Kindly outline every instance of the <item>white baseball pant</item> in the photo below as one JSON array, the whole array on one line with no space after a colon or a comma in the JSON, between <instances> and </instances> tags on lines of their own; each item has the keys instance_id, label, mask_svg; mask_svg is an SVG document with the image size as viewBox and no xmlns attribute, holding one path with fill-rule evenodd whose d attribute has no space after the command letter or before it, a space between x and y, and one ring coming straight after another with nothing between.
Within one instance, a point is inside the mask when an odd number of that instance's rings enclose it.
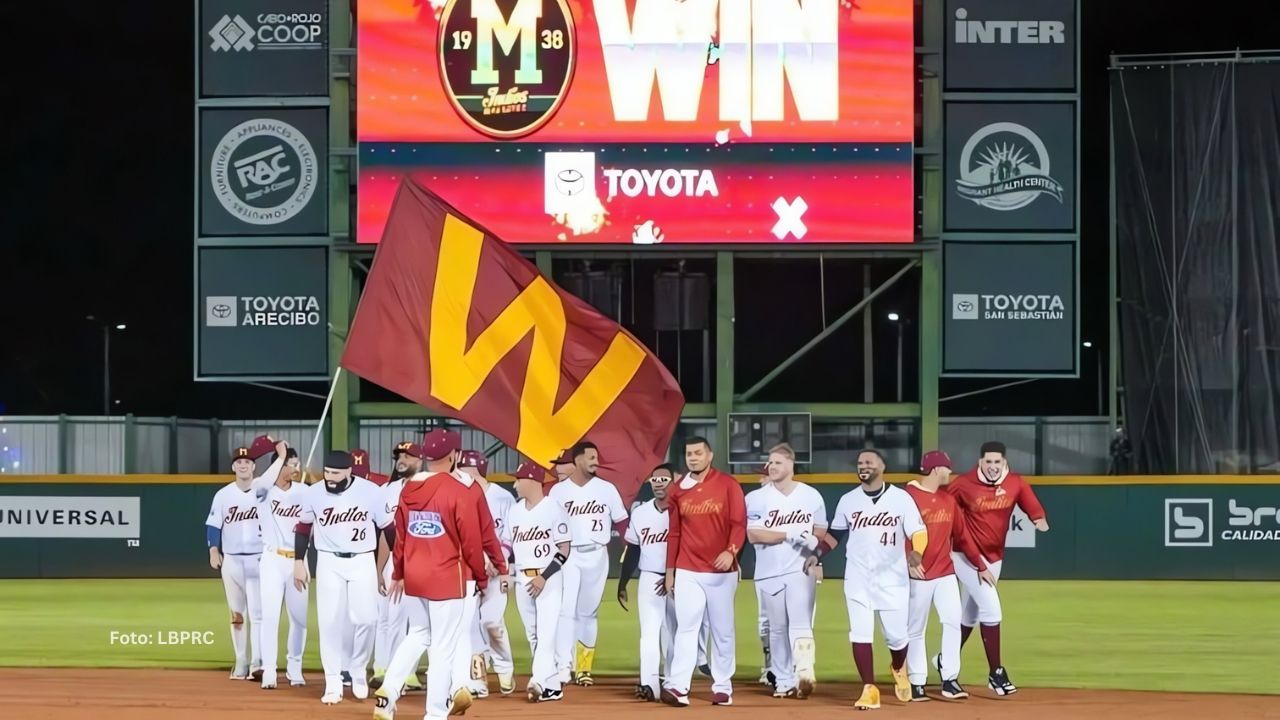
<instances>
[{"instance_id":1,"label":"white baseball pant","mask_svg":"<svg viewBox=\"0 0 1280 720\"><path fill-rule=\"evenodd\" d=\"M410 624L409 634L397 649L387 671L383 686L393 702L397 699L408 675L417 666L423 651L429 648L425 720L445 720L449 713L454 687L455 655L470 656L462 649L467 633L464 625L465 599L433 601L407 595L402 598Z\"/></svg>"},{"instance_id":2,"label":"white baseball pant","mask_svg":"<svg viewBox=\"0 0 1280 720\"><path fill-rule=\"evenodd\" d=\"M492 577L480 597L476 640L473 652L479 654L487 654L492 660L494 671L499 674L506 674L515 672L510 640L505 621L505 614L507 607L508 593L501 590L501 582Z\"/></svg>"},{"instance_id":3,"label":"white baseball pant","mask_svg":"<svg viewBox=\"0 0 1280 720\"><path fill-rule=\"evenodd\" d=\"M262 605L262 630L260 636L261 644L262 666L267 676L274 676L278 670L279 627L282 601L287 609L289 626L287 642L286 668L287 676L292 680L302 679L302 661L307 633L308 595L306 590L298 590L293 581L294 559L282 555L275 551L267 551L262 557L260 565L260 578Z\"/></svg>"},{"instance_id":4,"label":"white baseball pant","mask_svg":"<svg viewBox=\"0 0 1280 720\"><path fill-rule=\"evenodd\" d=\"M400 602L403 607L408 624L408 631L398 644L386 668L382 687L394 697L398 695L411 673L415 672L422 658L432 643L432 632L431 618L427 609L428 600L408 595L403 595ZM460 620L463 609L462 600L458 599L455 613ZM452 688L445 688L451 692Z\"/></svg>"},{"instance_id":5,"label":"white baseball pant","mask_svg":"<svg viewBox=\"0 0 1280 720\"><path fill-rule=\"evenodd\" d=\"M713 679L712 692L732 694L732 676L736 670L734 612L734 599L738 581L738 573L703 573L677 569L675 573L674 598L677 622L672 668L666 681L667 687L686 695L689 691L696 660L697 641L705 618L709 618L712 638L709 661Z\"/></svg>"},{"instance_id":6,"label":"white baseball pant","mask_svg":"<svg viewBox=\"0 0 1280 720\"><path fill-rule=\"evenodd\" d=\"M576 669L575 664L576 644L580 644L593 651L597 643L598 625L598 613L607 578L609 561L608 554L603 546L593 544L588 546L573 546L567 562L559 574L564 574L561 616L557 629L556 650L556 666L562 673Z\"/></svg>"},{"instance_id":7,"label":"white baseball pant","mask_svg":"<svg viewBox=\"0 0 1280 720\"><path fill-rule=\"evenodd\" d=\"M960 627L961 607L959 587L955 574L930 580L911 580L908 620L908 650L907 661L909 681L914 685L923 685L927 683L928 665L925 637L931 605L936 608L942 626L941 649L941 680L957 680L960 668Z\"/></svg>"},{"instance_id":8,"label":"white baseball pant","mask_svg":"<svg viewBox=\"0 0 1280 720\"><path fill-rule=\"evenodd\" d=\"M867 605L846 596L846 601L850 627L849 639L851 643L863 643L868 644L874 642L874 632L875 616L879 614L880 624L889 650L901 650L908 645L908 608L874 610Z\"/></svg>"},{"instance_id":9,"label":"white baseball pant","mask_svg":"<svg viewBox=\"0 0 1280 720\"><path fill-rule=\"evenodd\" d=\"M996 588L981 581L978 575L978 570L965 559L962 553L953 552L952 556L957 578L962 590L962 605L960 623L965 626L974 627L980 623L990 625L999 624L1002 620L1002 611L1000 599ZM988 568L993 577L999 581L1003 561L988 562Z\"/></svg>"},{"instance_id":10,"label":"white baseball pant","mask_svg":"<svg viewBox=\"0 0 1280 720\"><path fill-rule=\"evenodd\" d=\"M342 692L341 672L345 669L361 677L365 671L373 645L373 635L377 620L377 571L372 553L363 553L350 558L339 557L330 552L318 552L316 579L317 614L319 627L321 659L326 681L326 692ZM346 652L348 632L351 636L349 656Z\"/></svg>"},{"instance_id":11,"label":"white baseball pant","mask_svg":"<svg viewBox=\"0 0 1280 720\"><path fill-rule=\"evenodd\" d=\"M675 603L673 597L657 592L665 581L665 573L640 572L638 579L638 609L640 628L640 683L649 686L657 699L661 692L659 668L668 676L671 672L674 647L673 643L676 626Z\"/></svg>"},{"instance_id":12,"label":"white baseball pant","mask_svg":"<svg viewBox=\"0 0 1280 720\"><path fill-rule=\"evenodd\" d=\"M242 555L224 555L220 572L229 609L234 616L239 616L240 623L232 622L230 628L237 669L261 667L261 640L262 610L260 580L260 554Z\"/></svg>"},{"instance_id":13,"label":"white baseball pant","mask_svg":"<svg viewBox=\"0 0 1280 720\"><path fill-rule=\"evenodd\" d=\"M408 630L407 606L403 597L394 603L388 596L378 595L379 615L376 628L374 651L374 671L385 673L398 646L404 639ZM384 567L383 575L384 585L390 587L393 565L389 560Z\"/></svg>"},{"instance_id":14,"label":"white baseball pant","mask_svg":"<svg viewBox=\"0 0 1280 720\"><path fill-rule=\"evenodd\" d=\"M478 599L475 581L467 581L467 593L463 601L461 634L457 650L453 653L454 671L453 677L454 689L465 686L474 694L487 687L483 673L478 673L473 664L473 658L475 651L473 647L473 633L479 624L478 611Z\"/></svg>"},{"instance_id":15,"label":"white baseball pant","mask_svg":"<svg viewBox=\"0 0 1280 720\"><path fill-rule=\"evenodd\" d=\"M757 621L757 632L760 639L764 660L765 669L774 673L776 679L777 673L772 664L769 636L769 621L765 606L764 596L759 582L754 582L758 610Z\"/></svg>"},{"instance_id":16,"label":"white baseball pant","mask_svg":"<svg viewBox=\"0 0 1280 720\"><path fill-rule=\"evenodd\" d=\"M562 686L560 674L556 665L556 643L563 605L563 570L547 579L544 588L537 598L530 596L527 585L530 578L521 571L516 571L517 584L510 591L516 595L516 604L531 648L532 662L530 685L535 684L545 690L560 690Z\"/></svg>"},{"instance_id":17,"label":"white baseball pant","mask_svg":"<svg viewBox=\"0 0 1280 720\"><path fill-rule=\"evenodd\" d=\"M793 649L798 639L813 639L812 623L816 596L816 583L811 575L799 571L784 575L757 581L766 611L771 663L770 669L774 672L778 690L784 691L797 687L797 674Z\"/></svg>"}]
</instances>

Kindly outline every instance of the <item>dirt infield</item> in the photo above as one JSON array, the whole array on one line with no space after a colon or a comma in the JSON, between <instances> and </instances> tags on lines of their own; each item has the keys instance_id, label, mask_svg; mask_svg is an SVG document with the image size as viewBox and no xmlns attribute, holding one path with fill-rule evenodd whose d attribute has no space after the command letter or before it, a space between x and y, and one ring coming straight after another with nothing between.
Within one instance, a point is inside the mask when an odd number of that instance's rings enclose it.
<instances>
[{"instance_id":1,"label":"dirt infield","mask_svg":"<svg viewBox=\"0 0 1280 720\"><path fill-rule=\"evenodd\" d=\"M323 706L319 701L322 679L315 673L307 674L308 686L264 691L252 683L232 681L219 671L47 669L0 669L0 717L60 720L216 720L251 717L290 720L308 718L371 718L372 702L347 699L337 706ZM1061 717L1103 720L1110 718L1280 718L1280 697L1150 693L1080 690L1023 689L1013 697L998 700L983 688L967 701L900 704L894 699L891 687L882 685L882 707L877 715L959 718L1054 720ZM466 716L478 718L580 718L584 720L603 715L612 720L638 720L677 715L685 720L704 720L713 716L768 714L770 719L812 717L818 708L850 714L855 693L851 685L820 686L814 698L804 701L774 700L758 685L740 685L732 708L713 707L706 701L707 687L700 679L695 683L692 706L683 710L632 700L630 683L612 679L592 688L571 688L562 702L530 706L519 694L505 698L496 695L478 702ZM407 720L422 718L424 695L414 692L401 700L397 717Z\"/></svg>"}]
</instances>

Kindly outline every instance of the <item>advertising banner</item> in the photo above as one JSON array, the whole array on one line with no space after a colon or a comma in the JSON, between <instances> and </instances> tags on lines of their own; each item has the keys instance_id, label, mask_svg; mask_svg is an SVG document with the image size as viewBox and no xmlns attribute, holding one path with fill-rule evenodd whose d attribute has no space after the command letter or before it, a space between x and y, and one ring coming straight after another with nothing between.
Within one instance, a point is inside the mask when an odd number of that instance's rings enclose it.
<instances>
[{"instance_id":1,"label":"advertising banner","mask_svg":"<svg viewBox=\"0 0 1280 720\"><path fill-rule=\"evenodd\" d=\"M944 248L944 373L962 375L997 375L1009 377L1076 374L1078 359L1076 277L1076 245L1072 242L989 243L947 242Z\"/></svg>"},{"instance_id":2,"label":"advertising banner","mask_svg":"<svg viewBox=\"0 0 1280 720\"><path fill-rule=\"evenodd\" d=\"M201 0L200 7L200 96L207 98L267 96L308 96L327 97L329 91L328 0L281 0L267 4L259 0Z\"/></svg>"},{"instance_id":3,"label":"advertising banner","mask_svg":"<svg viewBox=\"0 0 1280 720\"><path fill-rule=\"evenodd\" d=\"M327 108L289 109L201 109L200 114L200 164L198 168L200 188L200 235L207 236L324 235L328 233L327 163Z\"/></svg>"},{"instance_id":4,"label":"advertising banner","mask_svg":"<svg viewBox=\"0 0 1280 720\"><path fill-rule=\"evenodd\" d=\"M140 499L136 497L98 497L0 496L0 538L139 538L141 531Z\"/></svg>"},{"instance_id":5,"label":"advertising banner","mask_svg":"<svg viewBox=\"0 0 1280 720\"><path fill-rule=\"evenodd\" d=\"M209 380L259 379L298 380L328 379L328 247L205 247L198 250L196 379Z\"/></svg>"},{"instance_id":6,"label":"advertising banner","mask_svg":"<svg viewBox=\"0 0 1280 720\"><path fill-rule=\"evenodd\" d=\"M357 134L360 152L358 242L379 242L395 188L406 174L506 241L522 243L784 243L910 242L913 236L912 145L914 133L913 8L911 0L865 0L852 6L829 0L801 4L743 0L513 0L449 0L438 6L389 0L365 0L359 4Z\"/></svg>"},{"instance_id":7,"label":"advertising banner","mask_svg":"<svg viewBox=\"0 0 1280 720\"><path fill-rule=\"evenodd\" d=\"M955 232L1014 231L1074 231L1076 215L1076 151L1075 104L1071 102L976 103L954 102L945 105L945 230Z\"/></svg>"},{"instance_id":8,"label":"advertising banner","mask_svg":"<svg viewBox=\"0 0 1280 720\"><path fill-rule=\"evenodd\" d=\"M1076 0L946 0L948 29L945 56L945 91L1013 91L1070 92L1076 89L1077 47Z\"/></svg>"}]
</instances>

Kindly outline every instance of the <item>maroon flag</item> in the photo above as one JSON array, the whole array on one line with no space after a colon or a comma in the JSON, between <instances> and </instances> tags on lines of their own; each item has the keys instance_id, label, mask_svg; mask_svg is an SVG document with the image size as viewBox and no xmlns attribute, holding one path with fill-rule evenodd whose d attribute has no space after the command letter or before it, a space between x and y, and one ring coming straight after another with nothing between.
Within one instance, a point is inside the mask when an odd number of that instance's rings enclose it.
<instances>
[{"instance_id":1,"label":"maroon flag","mask_svg":"<svg viewBox=\"0 0 1280 720\"><path fill-rule=\"evenodd\" d=\"M340 362L348 370L425 407L484 430L546 468L566 448L585 438L600 447L601 476L613 482L629 504L653 466L663 460L685 401L669 371L635 337L580 299L557 287L531 264L499 239L481 229L426 188L408 179L400 185Z\"/></svg>"}]
</instances>

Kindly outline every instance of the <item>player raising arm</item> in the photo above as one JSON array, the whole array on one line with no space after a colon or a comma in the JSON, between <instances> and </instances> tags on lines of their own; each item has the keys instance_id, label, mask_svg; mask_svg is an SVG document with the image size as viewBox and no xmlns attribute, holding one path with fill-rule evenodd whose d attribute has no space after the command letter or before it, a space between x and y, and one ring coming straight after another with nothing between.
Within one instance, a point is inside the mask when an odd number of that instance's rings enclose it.
<instances>
[{"instance_id":1,"label":"player raising arm","mask_svg":"<svg viewBox=\"0 0 1280 720\"><path fill-rule=\"evenodd\" d=\"M859 710L879 709L880 693L874 682L875 677L872 646L875 615L879 614L881 627L891 655L891 669L897 698L904 703L912 699L905 663L908 643L909 567L917 568L927 547L927 532L915 503L904 490L884 483L884 457L877 450L865 449L858 454L857 469L862 486L847 492L839 501L829 529L839 538L848 533L844 587L850 626L850 640L855 663L864 686L855 708Z\"/></svg>"},{"instance_id":2,"label":"player raising arm","mask_svg":"<svg viewBox=\"0 0 1280 720\"><path fill-rule=\"evenodd\" d=\"M944 488L956 499L980 556L981 565L975 565L958 552L952 552L956 575L964 591L961 621L961 645L967 640L976 624L981 623L981 633L989 667L988 686L1002 697L1017 691L1002 663L1000 642L1001 604L996 588L1002 568L1006 537L1014 505L1022 508L1039 532L1049 530L1045 511L1029 485L1019 474L1011 472L1008 466L1006 445L992 441L981 445L979 463L973 472L960 475Z\"/></svg>"},{"instance_id":3,"label":"player raising arm","mask_svg":"<svg viewBox=\"0 0 1280 720\"><path fill-rule=\"evenodd\" d=\"M278 632L282 600L287 609L289 623L286 662L286 673L291 686L305 686L302 670L302 659L307 634L308 596L305 587L300 589L293 583L294 529L301 516L301 502L307 486L298 480L300 462L295 448L287 448L284 468L273 485L256 491L264 545L260 566L263 625L261 635L263 666L262 689L275 689L277 682L278 660ZM279 458L279 446L285 446L283 442L278 444L274 461Z\"/></svg>"}]
</instances>

